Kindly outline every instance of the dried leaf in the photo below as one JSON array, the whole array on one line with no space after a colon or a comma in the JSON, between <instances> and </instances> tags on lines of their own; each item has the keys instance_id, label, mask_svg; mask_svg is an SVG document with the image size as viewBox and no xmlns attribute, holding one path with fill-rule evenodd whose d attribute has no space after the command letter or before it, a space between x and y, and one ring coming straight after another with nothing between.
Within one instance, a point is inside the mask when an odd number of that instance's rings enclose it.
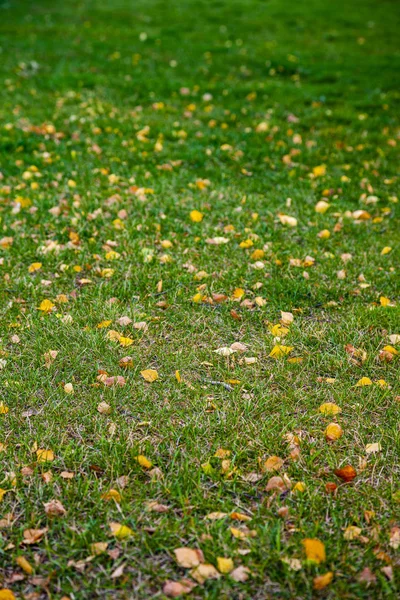
<instances>
[{"instance_id":1,"label":"dried leaf","mask_svg":"<svg viewBox=\"0 0 400 600\"><path fill-rule=\"evenodd\" d=\"M199 565L204 561L204 555L200 549L194 549L183 547L174 550L174 552L178 565L185 568L190 568L195 567Z\"/></svg>"}]
</instances>

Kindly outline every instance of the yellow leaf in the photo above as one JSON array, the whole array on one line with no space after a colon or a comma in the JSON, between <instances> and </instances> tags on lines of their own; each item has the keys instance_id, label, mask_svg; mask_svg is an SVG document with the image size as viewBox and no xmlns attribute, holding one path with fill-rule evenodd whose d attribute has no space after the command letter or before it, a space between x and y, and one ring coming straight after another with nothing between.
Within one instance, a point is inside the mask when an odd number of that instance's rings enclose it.
<instances>
[{"instance_id":1,"label":"yellow leaf","mask_svg":"<svg viewBox=\"0 0 400 600\"><path fill-rule=\"evenodd\" d=\"M111 532L117 539L122 540L127 538L133 535L133 530L127 526L121 524L117 522L111 522L109 525Z\"/></svg>"},{"instance_id":2,"label":"yellow leaf","mask_svg":"<svg viewBox=\"0 0 400 600\"><path fill-rule=\"evenodd\" d=\"M39 310L44 311L42 312L47 313L51 312L55 305L50 300L46 299L42 301L38 309Z\"/></svg>"},{"instance_id":3,"label":"yellow leaf","mask_svg":"<svg viewBox=\"0 0 400 600\"><path fill-rule=\"evenodd\" d=\"M371 379L367 377L363 377L357 382L356 387L360 387L373 385Z\"/></svg>"},{"instance_id":4,"label":"yellow leaf","mask_svg":"<svg viewBox=\"0 0 400 600\"><path fill-rule=\"evenodd\" d=\"M265 254L264 250L258 249L257 249L252 252L251 257L252 260L259 260L263 258Z\"/></svg>"},{"instance_id":5,"label":"yellow leaf","mask_svg":"<svg viewBox=\"0 0 400 600\"><path fill-rule=\"evenodd\" d=\"M238 528L230 527L230 531L235 538L239 539L243 539L247 537L246 534L246 533L239 529Z\"/></svg>"},{"instance_id":6,"label":"yellow leaf","mask_svg":"<svg viewBox=\"0 0 400 600\"><path fill-rule=\"evenodd\" d=\"M253 246L253 241L250 239L246 239L240 243L240 247L245 249Z\"/></svg>"},{"instance_id":7,"label":"yellow leaf","mask_svg":"<svg viewBox=\"0 0 400 600\"><path fill-rule=\"evenodd\" d=\"M321 239L328 239L330 236L331 235L329 230L325 229L321 231L316 235Z\"/></svg>"},{"instance_id":8,"label":"yellow leaf","mask_svg":"<svg viewBox=\"0 0 400 600\"><path fill-rule=\"evenodd\" d=\"M68 383L64 385L64 392L68 394L72 394L74 393L74 389L72 383Z\"/></svg>"},{"instance_id":9,"label":"yellow leaf","mask_svg":"<svg viewBox=\"0 0 400 600\"><path fill-rule=\"evenodd\" d=\"M320 165L313 168L313 175L316 177L322 176L326 174L326 165Z\"/></svg>"},{"instance_id":10,"label":"yellow leaf","mask_svg":"<svg viewBox=\"0 0 400 600\"><path fill-rule=\"evenodd\" d=\"M390 253L392 249L391 247L387 247L387 246L383 248L381 252L381 255L385 255Z\"/></svg>"},{"instance_id":11,"label":"yellow leaf","mask_svg":"<svg viewBox=\"0 0 400 600\"><path fill-rule=\"evenodd\" d=\"M112 321L110 320L105 320L101 322L97 325L97 328L101 329L102 328L107 328L110 324L111 326Z\"/></svg>"},{"instance_id":12,"label":"yellow leaf","mask_svg":"<svg viewBox=\"0 0 400 600\"><path fill-rule=\"evenodd\" d=\"M233 560L231 558L217 557L217 567L220 573L227 574L231 572L233 570L234 566Z\"/></svg>"},{"instance_id":13,"label":"yellow leaf","mask_svg":"<svg viewBox=\"0 0 400 600\"><path fill-rule=\"evenodd\" d=\"M293 347L286 346L277 344L279 345L274 346L269 355L269 357L276 358L280 358L290 353L293 349Z\"/></svg>"},{"instance_id":14,"label":"yellow leaf","mask_svg":"<svg viewBox=\"0 0 400 600\"><path fill-rule=\"evenodd\" d=\"M143 455L138 455L135 459L139 464L141 466L144 468L149 469L153 466L151 461L148 459Z\"/></svg>"},{"instance_id":15,"label":"yellow leaf","mask_svg":"<svg viewBox=\"0 0 400 600\"><path fill-rule=\"evenodd\" d=\"M203 301L204 295L199 292L192 297L192 301L195 303L199 303Z\"/></svg>"},{"instance_id":16,"label":"yellow leaf","mask_svg":"<svg viewBox=\"0 0 400 600\"><path fill-rule=\"evenodd\" d=\"M390 299L386 297L382 296L380 298L380 302L381 306L386 307L390 305Z\"/></svg>"},{"instance_id":17,"label":"yellow leaf","mask_svg":"<svg viewBox=\"0 0 400 600\"><path fill-rule=\"evenodd\" d=\"M134 340L128 337L120 336L119 335L119 340L118 340L121 346L126 347L127 347L131 345L134 343Z\"/></svg>"},{"instance_id":18,"label":"yellow leaf","mask_svg":"<svg viewBox=\"0 0 400 600\"><path fill-rule=\"evenodd\" d=\"M9 411L9 409L1 400L0 405L0 414L7 414Z\"/></svg>"},{"instance_id":19,"label":"yellow leaf","mask_svg":"<svg viewBox=\"0 0 400 600\"><path fill-rule=\"evenodd\" d=\"M289 330L287 327L284 327L279 323L275 325L269 325L268 327L274 337L283 337L288 334Z\"/></svg>"},{"instance_id":20,"label":"yellow leaf","mask_svg":"<svg viewBox=\"0 0 400 600\"><path fill-rule=\"evenodd\" d=\"M39 462L50 462L54 460L54 454L52 450L46 449L38 449L36 450L37 460Z\"/></svg>"},{"instance_id":21,"label":"yellow leaf","mask_svg":"<svg viewBox=\"0 0 400 600\"><path fill-rule=\"evenodd\" d=\"M158 378L158 373L156 370L152 369L145 369L147 370L143 370L140 372L145 381L150 382L150 383L156 381Z\"/></svg>"},{"instance_id":22,"label":"yellow leaf","mask_svg":"<svg viewBox=\"0 0 400 600\"><path fill-rule=\"evenodd\" d=\"M330 423L325 430L325 436L328 441L333 441L337 440L343 435L343 431L340 425L336 423Z\"/></svg>"},{"instance_id":23,"label":"yellow leaf","mask_svg":"<svg viewBox=\"0 0 400 600\"><path fill-rule=\"evenodd\" d=\"M244 296L245 292L245 290L241 288L235 288L234 293L233 291L232 297L235 299L240 299Z\"/></svg>"},{"instance_id":24,"label":"yellow leaf","mask_svg":"<svg viewBox=\"0 0 400 600\"><path fill-rule=\"evenodd\" d=\"M31 575L33 572L33 568L29 562L28 563L27 559L22 556L18 556L16 560L17 563L20 567L26 574ZM0 598L1 600L1 595Z\"/></svg>"},{"instance_id":25,"label":"yellow leaf","mask_svg":"<svg viewBox=\"0 0 400 600\"><path fill-rule=\"evenodd\" d=\"M189 215L191 220L194 222L198 223L202 221L203 217L203 214L197 210L192 210Z\"/></svg>"},{"instance_id":26,"label":"yellow leaf","mask_svg":"<svg viewBox=\"0 0 400 600\"><path fill-rule=\"evenodd\" d=\"M175 377L178 383L181 383L182 379L181 381L181 376L179 370L176 370L175 373Z\"/></svg>"},{"instance_id":27,"label":"yellow leaf","mask_svg":"<svg viewBox=\"0 0 400 600\"><path fill-rule=\"evenodd\" d=\"M10 590L6 588L2 588L1 590L0 588L0 600L16 600L16 598L13 592Z\"/></svg>"},{"instance_id":28,"label":"yellow leaf","mask_svg":"<svg viewBox=\"0 0 400 600\"><path fill-rule=\"evenodd\" d=\"M0 488L0 502L1 502L4 496L7 491L8 490L6 490L2 488Z\"/></svg>"},{"instance_id":29,"label":"yellow leaf","mask_svg":"<svg viewBox=\"0 0 400 600\"><path fill-rule=\"evenodd\" d=\"M236 512L233 512L229 515L231 519L236 520L243 522L246 522L251 520L251 517L243 513L238 512L234 511Z\"/></svg>"},{"instance_id":30,"label":"yellow leaf","mask_svg":"<svg viewBox=\"0 0 400 600\"><path fill-rule=\"evenodd\" d=\"M316 590L321 590L323 589L330 584L333 579L334 574L332 573L334 572L328 572L324 574L319 576L314 577L313 582L313 588Z\"/></svg>"},{"instance_id":31,"label":"yellow leaf","mask_svg":"<svg viewBox=\"0 0 400 600\"><path fill-rule=\"evenodd\" d=\"M42 263L38 262L33 262L28 268L28 272L31 273L32 273L41 269L42 265Z\"/></svg>"},{"instance_id":32,"label":"yellow leaf","mask_svg":"<svg viewBox=\"0 0 400 600\"><path fill-rule=\"evenodd\" d=\"M305 551L307 559L314 562L318 564L322 562L325 562L326 558L325 547L323 543L318 539L307 538L302 541Z\"/></svg>"},{"instance_id":33,"label":"yellow leaf","mask_svg":"<svg viewBox=\"0 0 400 600\"><path fill-rule=\"evenodd\" d=\"M294 486L292 490L293 492L297 492L302 493L306 490L306 486L304 482L298 481Z\"/></svg>"},{"instance_id":34,"label":"yellow leaf","mask_svg":"<svg viewBox=\"0 0 400 600\"><path fill-rule=\"evenodd\" d=\"M393 355L399 355L399 351L392 346L390 345L388 345L383 348L383 351L388 352Z\"/></svg>"},{"instance_id":35,"label":"yellow leaf","mask_svg":"<svg viewBox=\"0 0 400 600\"><path fill-rule=\"evenodd\" d=\"M319 407L319 411L325 416L332 415L332 416L341 413L341 408L337 405L333 403L329 402L323 404Z\"/></svg>"},{"instance_id":36,"label":"yellow leaf","mask_svg":"<svg viewBox=\"0 0 400 600\"><path fill-rule=\"evenodd\" d=\"M218 449L214 455L214 457L220 458L223 459L227 458L231 455L231 451L229 450L224 449L220 448L221 449Z\"/></svg>"},{"instance_id":37,"label":"yellow leaf","mask_svg":"<svg viewBox=\"0 0 400 600\"><path fill-rule=\"evenodd\" d=\"M387 387L388 386L387 382L383 379L380 379L375 381L376 384L383 388L383 387Z\"/></svg>"},{"instance_id":38,"label":"yellow leaf","mask_svg":"<svg viewBox=\"0 0 400 600\"><path fill-rule=\"evenodd\" d=\"M104 500L108 501L109 500L114 500L119 503L121 500L121 494L116 490L112 488L110 490L102 494L101 498Z\"/></svg>"}]
</instances>

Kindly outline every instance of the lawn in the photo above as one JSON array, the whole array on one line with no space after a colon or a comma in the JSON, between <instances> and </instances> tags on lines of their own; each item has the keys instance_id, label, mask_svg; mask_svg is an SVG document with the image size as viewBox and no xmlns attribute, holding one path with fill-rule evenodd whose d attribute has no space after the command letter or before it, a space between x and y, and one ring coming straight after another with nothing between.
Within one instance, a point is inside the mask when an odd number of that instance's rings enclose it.
<instances>
[{"instance_id":1,"label":"lawn","mask_svg":"<svg viewBox=\"0 0 400 600\"><path fill-rule=\"evenodd\" d=\"M249 0L70 0L0 1L0 391L0 599L50 600L182 598L201 599L396 599L400 591L400 409L399 144L400 87L399 10L395 1Z\"/></svg>"}]
</instances>

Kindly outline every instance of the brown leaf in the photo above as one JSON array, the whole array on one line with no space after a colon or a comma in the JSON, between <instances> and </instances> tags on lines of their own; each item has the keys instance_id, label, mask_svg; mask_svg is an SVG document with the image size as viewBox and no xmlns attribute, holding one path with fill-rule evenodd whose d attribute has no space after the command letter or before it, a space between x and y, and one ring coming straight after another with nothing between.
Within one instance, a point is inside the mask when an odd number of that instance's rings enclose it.
<instances>
[{"instance_id":1,"label":"brown leaf","mask_svg":"<svg viewBox=\"0 0 400 600\"><path fill-rule=\"evenodd\" d=\"M178 582L170 581L166 582L163 587L163 593L167 596L173 598L179 597L179 596L190 593L197 584L192 581L188 579L183 579Z\"/></svg>"},{"instance_id":2,"label":"brown leaf","mask_svg":"<svg viewBox=\"0 0 400 600\"><path fill-rule=\"evenodd\" d=\"M66 514L66 510L60 501L56 499L54 499L45 504L44 502L44 506L46 514L51 517L58 516L63 516Z\"/></svg>"},{"instance_id":3,"label":"brown leaf","mask_svg":"<svg viewBox=\"0 0 400 600\"><path fill-rule=\"evenodd\" d=\"M230 577L232 578L237 582L245 582L249 578L250 574L251 573L249 568L242 565L240 565L232 571L231 570Z\"/></svg>"},{"instance_id":4,"label":"brown leaf","mask_svg":"<svg viewBox=\"0 0 400 600\"><path fill-rule=\"evenodd\" d=\"M195 567L199 565L204 561L204 555L200 549L193 549L182 547L174 550L174 552L178 565L185 568L190 568Z\"/></svg>"},{"instance_id":5,"label":"brown leaf","mask_svg":"<svg viewBox=\"0 0 400 600\"><path fill-rule=\"evenodd\" d=\"M23 532L23 536L24 538L22 542L22 544L32 545L40 542L41 541L43 536L48 530L47 528L43 528L41 529L27 529Z\"/></svg>"},{"instance_id":6,"label":"brown leaf","mask_svg":"<svg viewBox=\"0 0 400 600\"><path fill-rule=\"evenodd\" d=\"M199 564L199 565L190 571L190 575L200 584L203 584L206 580L211 579L217 579L221 577L221 574L217 570L212 564L203 564Z\"/></svg>"},{"instance_id":7,"label":"brown leaf","mask_svg":"<svg viewBox=\"0 0 400 600\"><path fill-rule=\"evenodd\" d=\"M345 482L351 482L357 475L357 473L354 468L350 465L346 465L345 467L338 469L334 470L335 475L341 479Z\"/></svg>"},{"instance_id":8,"label":"brown leaf","mask_svg":"<svg viewBox=\"0 0 400 600\"><path fill-rule=\"evenodd\" d=\"M368 584L372 584L376 583L376 577L369 567L365 567L359 574L357 578L359 582L367 583Z\"/></svg>"},{"instance_id":9,"label":"brown leaf","mask_svg":"<svg viewBox=\"0 0 400 600\"><path fill-rule=\"evenodd\" d=\"M110 577L113 579L116 579L122 576L126 565L123 563L113 571Z\"/></svg>"},{"instance_id":10,"label":"brown leaf","mask_svg":"<svg viewBox=\"0 0 400 600\"><path fill-rule=\"evenodd\" d=\"M330 584L333 579L333 572L328 572L324 574L319 576L314 577L313 582L313 588L316 590L321 590L323 589Z\"/></svg>"}]
</instances>

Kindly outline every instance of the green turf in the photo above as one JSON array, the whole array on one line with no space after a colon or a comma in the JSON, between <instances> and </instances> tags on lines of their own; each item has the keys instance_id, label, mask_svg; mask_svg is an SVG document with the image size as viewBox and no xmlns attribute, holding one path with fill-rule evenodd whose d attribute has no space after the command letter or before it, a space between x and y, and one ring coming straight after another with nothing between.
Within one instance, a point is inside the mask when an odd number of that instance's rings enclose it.
<instances>
[{"instance_id":1,"label":"green turf","mask_svg":"<svg viewBox=\"0 0 400 600\"><path fill-rule=\"evenodd\" d=\"M400 316L398 165L400 97L399 11L396 1L250 0L85 0L60 2L0 1L0 284L1 288L0 351L0 489L6 491L0 504L0 586L22 599L164 598L164 583L193 576L176 562L175 548L201 548L205 562L218 566L217 557L231 558L235 568L247 566L248 581L238 582L227 573L194 587L188 597L216 599L398 598L400 499L399 460L399 355L382 349L389 345L399 352ZM325 545L326 562L308 562L302 541L315 537ZM288 332L275 341L270 328L280 322L282 310L294 314ZM340 423L344 434L336 442L326 441L324 431L330 422ZM109 531L112 521L130 527L132 535L120 541ZM223 357L213 351L238 341L248 350ZM358 475L346 484L333 471L352 464ZM59 499L67 514L47 516L44 503ZM125 386L105 386L98 371L125 378ZM48 529L34 544L23 544L26 529ZM279 472L267 472L263 463L275 454L284 461ZM318 409L325 402L337 403L342 413L325 417ZM287 482L282 493L265 489L273 475ZM316 591L314 577L333 572L333 581ZM277 343L293 349L277 360L268 356ZM128 348L107 336L110 330L134 341ZM147 384L140 371L155 368L159 380ZM246 527L255 533L238 540L229 529ZM107 550L94 558L91 543L108 542ZM53 461L40 461L36 449L53 451ZM230 517L232 511L247 514L252 519L244 524ZM314 211L322 197L331 205L324 215ZM230 450L229 465L214 455L218 449ZM296 227L282 224L278 214L297 218ZM51 350L59 353L48 369L43 355ZM121 494L118 502L101 497L112 488ZM137 455L147 456L155 471L137 463ZM45 298L55 305L48 314L38 309ZM169 508L160 513L148 508L151 500ZM214 522L205 517L216 510L228 515ZM127 370L118 364L125 355L133 358ZM367 454L367 445L380 443L380 452ZM201 223L190 219L193 209L203 214ZM297 436L298 447L288 445L288 433ZM100 402L109 404L109 415L98 412ZM344 349L350 344L360 351L355 357ZM292 489L298 481L306 484L303 493ZM117 320L124 315L133 321L124 327ZM355 539L348 539L350 526L358 527ZM327 482L338 485L333 494L326 491ZM232 298L236 288L244 290L240 300ZM43 264L38 271L28 272L33 262ZM286 520L277 513L284 506L289 510ZM366 376L373 385L356 386ZM225 244L208 243L223 236ZM145 321L148 330L133 327ZM63 389L71 382L73 395ZM331 237L317 237L325 229Z\"/></svg>"}]
</instances>

